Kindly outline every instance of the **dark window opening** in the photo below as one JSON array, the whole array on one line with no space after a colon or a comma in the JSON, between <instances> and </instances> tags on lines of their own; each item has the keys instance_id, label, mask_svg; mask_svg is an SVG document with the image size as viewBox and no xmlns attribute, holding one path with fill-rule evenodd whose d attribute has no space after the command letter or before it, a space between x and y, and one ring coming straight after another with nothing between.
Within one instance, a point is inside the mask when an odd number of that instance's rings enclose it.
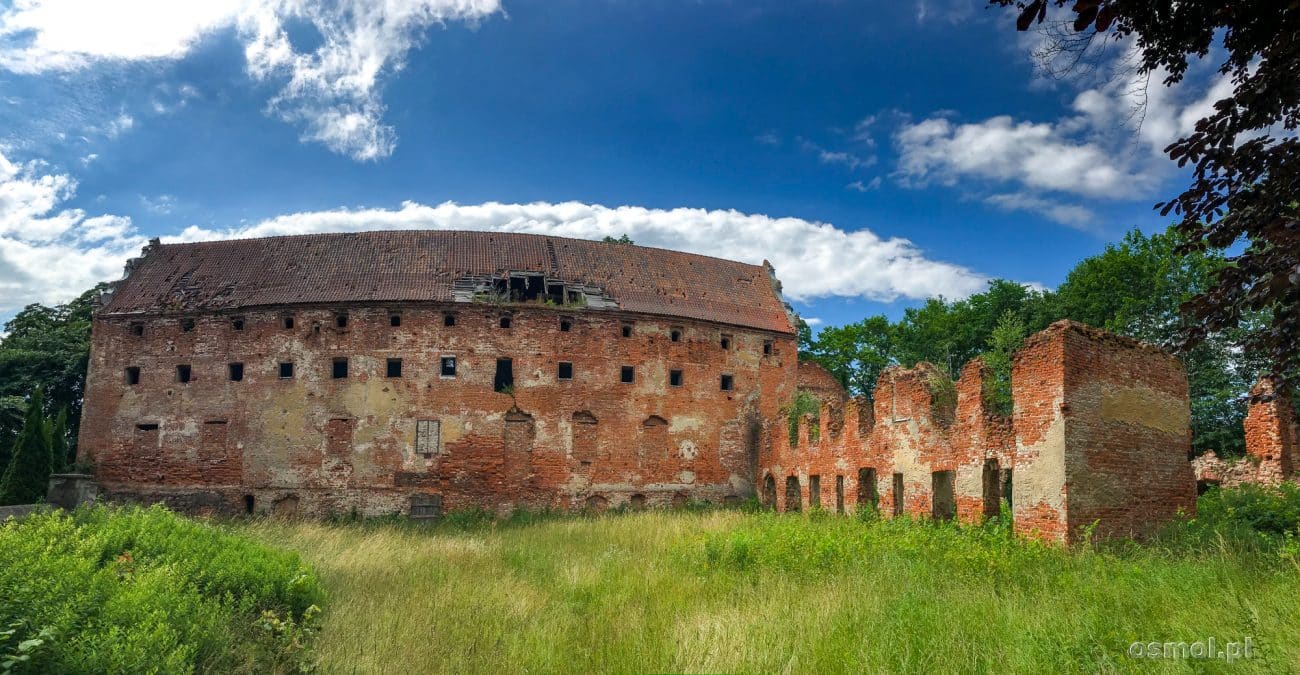
<instances>
[{"instance_id":1,"label":"dark window opening","mask_svg":"<svg viewBox=\"0 0 1300 675\"><path fill-rule=\"evenodd\" d=\"M634 366L622 366L620 370L620 382L625 383L630 383L634 382Z\"/></svg>"},{"instance_id":2,"label":"dark window opening","mask_svg":"<svg viewBox=\"0 0 1300 675\"><path fill-rule=\"evenodd\" d=\"M332 375L333 379L343 379L348 377L348 358L334 358L332 364Z\"/></svg>"},{"instance_id":3,"label":"dark window opening","mask_svg":"<svg viewBox=\"0 0 1300 675\"><path fill-rule=\"evenodd\" d=\"M986 517L992 518L999 515L1001 506L1001 475L998 460L990 458L984 462L982 473L983 513Z\"/></svg>"},{"instance_id":4,"label":"dark window opening","mask_svg":"<svg viewBox=\"0 0 1300 675\"><path fill-rule=\"evenodd\" d=\"M279 378L292 378L294 375L294 364L291 362L281 362L279 365Z\"/></svg>"},{"instance_id":5,"label":"dark window opening","mask_svg":"<svg viewBox=\"0 0 1300 675\"><path fill-rule=\"evenodd\" d=\"M683 380L683 372L680 370L670 370L669 375L669 382L670 386L682 386Z\"/></svg>"},{"instance_id":6,"label":"dark window opening","mask_svg":"<svg viewBox=\"0 0 1300 675\"><path fill-rule=\"evenodd\" d=\"M820 475L811 475L809 478L809 501L811 509L819 509L822 507L820 491Z\"/></svg>"},{"instance_id":7,"label":"dark window opening","mask_svg":"<svg viewBox=\"0 0 1300 675\"><path fill-rule=\"evenodd\" d=\"M195 325L194 319L187 318L181 320L180 325L182 332L190 332L194 329Z\"/></svg>"},{"instance_id":8,"label":"dark window opening","mask_svg":"<svg viewBox=\"0 0 1300 675\"><path fill-rule=\"evenodd\" d=\"M797 512L801 511L802 503L802 497L799 482L797 476L789 476L786 481L786 495L785 512Z\"/></svg>"},{"instance_id":9,"label":"dark window opening","mask_svg":"<svg viewBox=\"0 0 1300 675\"><path fill-rule=\"evenodd\" d=\"M956 514L955 487L955 471L938 471L932 473L932 519L940 521L952 520Z\"/></svg>"},{"instance_id":10,"label":"dark window opening","mask_svg":"<svg viewBox=\"0 0 1300 675\"><path fill-rule=\"evenodd\" d=\"M125 381L127 385L138 385L140 381L140 367L127 367L125 370Z\"/></svg>"},{"instance_id":11,"label":"dark window opening","mask_svg":"<svg viewBox=\"0 0 1300 675\"><path fill-rule=\"evenodd\" d=\"M228 363L228 377L230 381L242 381L244 376L244 363Z\"/></svg>"},{"instance_id":12,"label":"dark window opening","mask_svg":"<svg viewBox=\"0 0 1300 675\"><path fill-rule=\"evenodd\" d=\"M456 377L456 357L442 357L440 363L440 375L443 377Z\"/></svg>"},{"instance_id":13,"label":"dark window opening","mask_svg":"<svg viewBox=\"0 0 1300 675\"><path fill-rule=\"evenodd\" d=\"M731 344L732 340L731 336L727 335L723 335L720 341L720 345L722 349L727 350L731 349Z\"/></svg>"},{"instance_id":14,"label":"dark window opening","mask_svg":"<svg viewBox=\"0 0 1300 675\"><path fill-rule=\"evenodd\" d=\"M1204 495L1211 489L1219 486L1221 482L1213 480L1197 480L1197 492L1198 496Z\"/></svg>"},{"instance_id":15,"label":"dark window opening","mask_svg":"<svg viewBox=\"0 0 1300 675\"><path fill-rule=\"evenodd\" d=\"M1002 470L1002 498L1008 510L1012 509L1013 503L1013 470L1009 468Z\"/></svg>"},{"instance_id":16,"label":"dark window opening","mask_svg":"<svg viewBox=\"0 0 1300 675\"><path fill-rule=\"evenodd\" d=\"M633 328L631 324L623 324L621 327L621 336L624 338L630 338L632 335L632 330Z\"/></svg>"},{"instance_id":17,"label":"dark window opening","mask_svg":"<svg viewBox=\"0 0 1300 675\"><path fill-rule=\"evenodd\" d=\"M155 431L159 429L159 425L156 423L141 423L136 425L136 429L139 431Z\"/></svg>"},{"instance_id":18,"label":"dark window opening","mask_svg":"<svg viewBox=\"0 0 1300 675\"><path fill-rule=\"evenodd\" d=\"M386 362L386 376L390 378L398 378L402 377L402 359L398 358L389 358Z\"/></svg>"},{"instance_id":19,"label":"dark window opening","mask_svg":"<svg viewBox=\"0 0 1300 675\"><path fill-rule=\"evenodd\" d=\"M243 499L245 513L250 515L254 513L255 507L255 499L253 495L245 495Z\"/></svg>"},{"instance_id":20,"label":"dark window opening","mask_svg":"<svg viewBox=\"0 0 1300 675\"><path fill-rule=\"evenodd\" d=\"M546 298L548 302L558 305L564 304L566 298L565 289L563 284L547 284L546 291Z\"/></svg>"},{"instance_id":21,"label":"dark window opening","mask_svg":"<svg viewBox=\"0 0 1300 675\"><path fill-rule=\"evenodd\" d=\"M545 283L543 275L524 275L520 276L512 276L508 282L509 300L517 302L526 302L537 300L544 292Z\"/></svg>"},{"instance_id":22,"label":"dark window opening","mask_svg":"<svg viewBox=\"0 0 1300 675\"><path fill-rule=\"evenodd\" d=\"M191 381L191 365L178 365L176 368L176 376L177 382L183 383L187 383Z\"/></svg>"},{"instance_id":23,"label":"dark window opening","mask_svg":"<svg viewBox=\"0 0 1300 675\"><path fill-rule=\"evenodd\" d=\"M765 478L763 484L762 501L765 506L775 509L776 504L776 485L774 477L769 473Z\"/></svg>"},{"instance_id":24,"label":"dark window opening","mask_svg":"<svg viewBox=\"0 0 1300 675\"><path fill-rule=\"evenodd\" d=\"M496 370L494 378L494 390L498 392L507 392L513 389L513 366L512 359L506 358L502 358L496 360Z\"/></svg>"},{"instance_id":25,"label":"dark window opening","mask_svg":"<svg viewBox=\"0 0 1300 675\"><path fill-rule=\"evenodd\" d=\"M284 329L293 329L295 325L295 321L293 316L283 316L282 319L282 325Z\"/></svg>"},{"instance_id":26,"label":"dark window opening","mask_svg":"<svg viewBox=\"0 0 1300 675\"><path fill-rule=\"evenodd\" d=\"M337 328L346 328L348 324L348 315L345 313L340 313L335 315L335 322Z\"/></svg>"},{"instance_id":27,"label":"dark window opening","mask_svg":"<svg viewBox=\"0 0 1300 675\"><path fill-rule=\"evenodd\" d=\"M724 375L726 374L720 376L720 387L721 391L732 391L734 387L734 380L732 375Z\"/></svg>"},{"instance_id":28,"label":"dark window opening","mask_svg":"<svg viewBox=\"0 0 1300 675\"><path fill-rule=\"evenodd\" d=\"M456 316L453 314L447 313L449 314L444 314L443 321L445 327L451 327L456 325Z\"/></svg>"},{"instance_id":29,"label":"dark window opening","mask_svg":"<svg viewBox=\"0 0 1300 675\"><path fill-rule=\"evenodd\" d=\"M512 325L512 318L509 316L504 316L500 318L499 324L500 328L506 329L510 329Z\"/></svg>"},{"instance_id":30,"label":"dark window opening","mask_svg":"<svg viewBox=\"0 0 1300 675\"><path fill-rule=\"evenodd\" d=\"M766 357L772 355L774 346L772 341L765 341L763 344L763 353Z\"/></svg>"},{"instance_id":31,"label":"dark window opening","mask_svg":"<svg viewBox=\"0 0 1300 675\"><path fill-rule=\"evenodd\" d=\"M143 336L144 332L144 324L141 322L133 322L130 326L131 333L135 336Z\"/></svg>"},{"instance_id":32,"label":"dark window opening","mask_svg":"<svg viewBox=\"0 0 1300 675\"><path fill-rule=\"evenodd\" d=\"M898 516L904 514L904 478L902 473L893 473L893 515Z\"/></svg>"},{"instance_id":33,"label":"dark window opening","mask_svg":"<svg viewBox=\"0 0 1300 675\"><path fill-rule=\"evenodd\" d=\"M845 510L845 485L844 476L838 475L836 478L836 512L842 514Z\"/></svg>"},{"instance_id":34,"label":"dark window opening","mask_svg":"<svg viewBox=\"0 0 1300 675\"><path fill-rule=\"evenodd\" d=\"M571 321L565 319L560 321L560 332L570 332L572 325Z\"/></svg>"},{"instance_id":35,"label":"dark window opening","mask_svg":"<svg viewBox=\"0 0 1300 675\"><path fill-rule=\"evenodd\" d=\"M402 320L401 314L394 313L389 315L390 326L395 327L401 326Z\"/></svg>"},{"instance_id":36,"label":"dark window opening","mask_svg":"<svg viewBox=\"0 0 1300 675\"><path fill-rule=\"evenodd\" d=\"M670 331L670 340L673 342L680 342L682 337L682 329L678 328L672 328Z\"/></svg>"},{"instance_id":37,"label":"dark window opening","mask_svg":"<svg viewBox=\"0 0 1300 675\"><path fill-rule=\"evenodd\" d=\"M557 378L561 380L571 380L573 377L573 367L571 362L559 362L557 370Z\"/></svg>"},{"instance_id":38,"label":"dark window opening","mask_svg":"<svg viewBox=\"0 0 1300 675\"><path fill-rule=\"evenodd\" d=\"M242 317L236 317L231 320L232 329L236 331L240 331L244 330L245 324L245 319Z\"/></svg>"},{"instance_id":39,"label":"dark window opening","mask_svg":"<svg viewBox=\"0 0 1300 675\"><path fill-rule=\"evenodd\" d=\"M878 494L876 480L876 473L874 468L860 468L858 472L858 488L857 499L859 506L868 506L873 509L877 507L878 503Z\"/></svg>"}]
</instances>

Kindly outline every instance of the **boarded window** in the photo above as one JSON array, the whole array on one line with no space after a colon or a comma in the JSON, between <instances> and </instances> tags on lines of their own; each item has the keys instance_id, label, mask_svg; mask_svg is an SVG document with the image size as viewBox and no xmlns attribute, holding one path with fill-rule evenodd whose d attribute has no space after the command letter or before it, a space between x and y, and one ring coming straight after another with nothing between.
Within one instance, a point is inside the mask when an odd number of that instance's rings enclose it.
<instances>
[{"instance_id":1,"label":"boarded window","mask_svg":"<svg viewBox=\"0 0 1300 675\"><path fill-rule=\"evenodd\" d=\"M347 358L334 358L332 364L332 377L335 379L344 379L348 377L348 370L349 366Z\"/></svg>"},{"instance_id":2,"label":"boarded window","mask_svg":"<svg viewBox=\"0 0 1300 675\"><path fill-rule=\"evenodd\" d=\"M557 369L557 379L564 380L571 380L573 377L573 365L569 362L559 362Z\"/></svg>"},{"instance_id":3,"label":"boarded window","mask_svg":"<svg viewBox=\"0 0 1300 675\"><path fill-rule=\"evenodd\" d=\"M457 367L456 358L451 356L443 356L440 361L440 375L443 377L455 377L457 373Z\"/></svg>"},{"instance_id":4,"label":"boarded window","mask_svg":"<svg viewBox=\"0 0 1300 675\"><path fill-rule=\"evenodd\" d=\"M788 476L786 482L786 496L785 511L790 512L797 512L801 511L802 503L802 497L798 478L795 476Z\"/></svg>"},{"instance_id":5,"label":"boarded window","mask_svg":"<svg viewBox=\"0 0 1300 675\"><path fill-rule=\"evenodd\" d=\"M192 376L191 366L187 364L176 365L176 381L182 383L187 383L191 381L191 374Z\"/></svg>"},{"instance_id":6,"label":"boarded window","mask_svg":"<svg viewBox=\"0 0 1300 675\"><path fill-rule=\"evenodd\" d=\"M858 485L857 502L860 507L867 506L874 509L878 506L878 493L876 481L876 472L874 468L860 468L858 472Z\"/></svg>"},{"instance_id":7,"label":"boarded window","mask_svg":"<svg viewBox=\"0 0 1300 675\"><path fill-rule=\"evenodd\" d=\"M845 492L844 477L841 475L836 476L836 513L844 513L845 509Z\"/></svg>"},{"instance_id":8,"label":"boarded window","mask_svg":"<svg viewBox=\"0 0 1300 675\"><path fill-rule=\"evenodd\" d=\"M653 415L644 420L639 431L638 448L638 456L641 461L659 461L668 458L671 450L668 430L669 426L667 421L661 417Z\"/></svg>"},{"instance_id":9,"label":"boarded window","mask_svg":"<svg viewBox=\"0 0 1300 675\"><path fill-rule=\"evenodd\" d=\"M410 496L410 518L415 519L435 519L441 516L442 512L442 495L436 494L414 494Z\"/></svg>"},{"instance_id":10,"label":"boarded window","mask_svg":"<svg viewBox=\"0 0 1300 675\"><path fill-rule=\"evenodd\" d=\"M127 385L138 385L140 381L140 367L127 367L125 370L125 381Z\"/></svg>"},{"instance_id":11,"label":"boarded window","mask_svg":"<svg viewBox=\"0 0 1300 675\"><path fill-rule=\"evenodd\" d=\"M680 370L670 370L669 375L669 382L670 386L682 386L683 382L683 372Z\"/></svg>"},{"instance_id":12,"label":"boarded window","mask_svg":"<svg viewBox=\"0 0 1300 675\"><path fill-rule=\"evenodd\" d=\"M898 516L904 514L904 478L902 473L894 473L892 486L893 500L893 515Z\"/></svg>"},{"instance_id":13,"label":"boarded window","mask_svg":"<svg viewBox=\"0 0 1300 675\"><path fill-rule=\"evenodd\" d=\"M729 374L725 374L720 376L720 391L732 391L734 388L734 379L732 375Z\"/></svg>"},{"instance_id":14,"label":"boarded window","mask_svg":"<svg viewBox=\"0 0 1300 675\"><path fill-rule=\"evenodd\" d=\"M987 459L984 463L982 473L983 514L990 518L998 516L1000 512L1001 502L1001 478L998 459Z\"/></svg>"},{"instance_id":15,"label":"boarded window","mask_svg":"<svg viewBox=\"0 0 1300 675\"><path fill-rule=\"evenodd\" d=\"M294 377L294 363L290 362L279 362L279 377L286 379Z\"/></svg>"},{"instance_id":16,"label":"boarded window","mask_svg":"<svg viewBox=\"0 0 1300 675\"><path fill-rule=\"evenodd\" d=\"M236 362L228 364L228 379L235 382L242 381L244 376L244 364Z\"/></svg>"},{"instance_id":17,"label":"boarded window","mask_svg":"<svg viewBox=\"0 0 1300 675\"><path fill-rule=\"evenodd\" d=\"M956 516L955 486L955 471L938 471L932 473L932 517L936 520L950 520Z\"/></svg>"},{"instance_id":18,"label":"boarded window","mask_svg":"<svg viewBox=\"0 0 1300 675\"><path fill-rule=\"evenodd\" d=\"M427 457L441 453L440 420L418 420L416 431L416 453Z\"/></svg>"},{"instance_id":19,"label":"boarded window","mask_svg":"<svg viewBox=\"0 0 1300 675\"><path fill-rule=\"evenodd\" d=\"M505 358L496 360L496 372L494 378L494 390L503 393L508 393L513 391L513 370L512 359Z\"/></svg>"},{"instance_id":20,"label":"boarded window","mask_svg":"<svg viewBox=\"0 0 1300 675\"><path fill-rule=\"evenodd\" d=\"M386 362L386 376L390 378L398 378L402 377L403 369L402 359L398 358L389 358Z\"/></svg>"},{"instance_id":21,"label":"boarded window","mask_svg":"<svg viewBox=\"0 0 1300 675\"><path fill-rule=\"evenodd\" d=\"M622 366L620 369L620 382L625 383L630 383L634 382L634 366Z\"/></svg>"},{"instance_id":22,"label":"boarded window","mask_svg":"<svg viewBox=\"0 0 1300 675\"><path fill-rule=\"evenodd\" d=\"M809 498L810 508L814 509L818 509L822 507L820 489L820 475L811 475L809 481Z\"/></svg>"},{"instance_id":23,"label":"boarded window","mask_svg":"<svg viewBox=\"0 0 1300 675\"><path fill-rule=\"evenodd\" d=\"M571 428L571 454L573 459L585 465L589 464L595 459L598 439L597 433L598 429L597 420L589 411L578 411L573 414Z\"/></svg>"}]
</instances>

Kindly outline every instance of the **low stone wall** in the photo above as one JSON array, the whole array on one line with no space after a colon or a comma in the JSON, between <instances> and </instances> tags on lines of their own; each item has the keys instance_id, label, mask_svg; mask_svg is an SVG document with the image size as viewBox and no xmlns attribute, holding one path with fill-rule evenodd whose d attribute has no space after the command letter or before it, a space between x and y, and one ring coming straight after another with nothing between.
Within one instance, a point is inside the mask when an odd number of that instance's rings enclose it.
<instances>
[{"instance_id":1,"label":"low stone wall","mask_svg":"<svg viewBox=\"0 0 1300 675\"><path fill-rule=\"evenodd\" d=\"M10 518L22 518L34 511L37 505L14 505L10 506L0 506L0 523L2 523Z\"/></svg>"}]
</instances>

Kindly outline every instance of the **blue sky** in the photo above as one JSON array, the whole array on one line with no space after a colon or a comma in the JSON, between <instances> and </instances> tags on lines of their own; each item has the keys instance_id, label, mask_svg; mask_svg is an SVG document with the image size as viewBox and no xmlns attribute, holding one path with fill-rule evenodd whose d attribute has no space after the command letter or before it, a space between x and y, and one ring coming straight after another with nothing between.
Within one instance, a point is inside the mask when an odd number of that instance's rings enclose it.
<instances>
[{"instance_id":1,"label":"blue sky","mask_svg":"<svg viewBox=\"0 0 1300 675\"><path fill-rule=\"evenodd\" d=\"M107 4L75 0L24 0L0 9L0 319L29 302L64 300L98 280L118 277L122 263L150 236L173 240L397 227L501 229L590 237L627 233L639 242L755 262L771 259L801 315L835 325L883 311L893 317L930 295L962 296L999 277L1054 287L1073 264L1133 227L1163 227L1150 205L1175 193L1181 177L1157 151L1193 123L1222 82L1197 69L1186 88L1171 92L1153 84L1141 101L1126 77L1036 78L1031 53L1042 34L1015 34L1013 13L955 0L915 3L563 0L393 0L380 9L359 0L213 0L197 9L159 0ZM1120 63L1125 49L1116 45L1097 58L1105 65Z\"/></svg>"}]
</instances>

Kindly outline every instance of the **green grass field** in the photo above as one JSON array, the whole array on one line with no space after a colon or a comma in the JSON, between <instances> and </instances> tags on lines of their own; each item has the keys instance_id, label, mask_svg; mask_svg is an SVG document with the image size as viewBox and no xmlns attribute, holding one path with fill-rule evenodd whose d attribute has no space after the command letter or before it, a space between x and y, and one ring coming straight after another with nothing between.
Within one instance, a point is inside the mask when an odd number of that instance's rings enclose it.
<instances>
[{"instance_id":1,"label":"green grass field","mask_svg":"<svg viewBox=\"0 0 1300 675\"><path fill-rule=\"evenodd\" d=\"M296 550L317 570L329 594L315 656L324 672L394 673L425 672L1047 672L1108 671L1285 672L1300 668L1300 568L1293 539L1227 541L1221 531L1190 526L1168 542L1072 552L1012 539L998 526L969 528L905 522L862 522L846 518L709 511L653 512L501 523L454 520L432 527L398 523L328 524L257 521L241 527L268 543ZM1229 666L1222 661L1133 659L1126 654L1131 642L1203 640L1212 636L1221 644L1252 638L1254 657Z\"/></svg>"}]
</instances>

